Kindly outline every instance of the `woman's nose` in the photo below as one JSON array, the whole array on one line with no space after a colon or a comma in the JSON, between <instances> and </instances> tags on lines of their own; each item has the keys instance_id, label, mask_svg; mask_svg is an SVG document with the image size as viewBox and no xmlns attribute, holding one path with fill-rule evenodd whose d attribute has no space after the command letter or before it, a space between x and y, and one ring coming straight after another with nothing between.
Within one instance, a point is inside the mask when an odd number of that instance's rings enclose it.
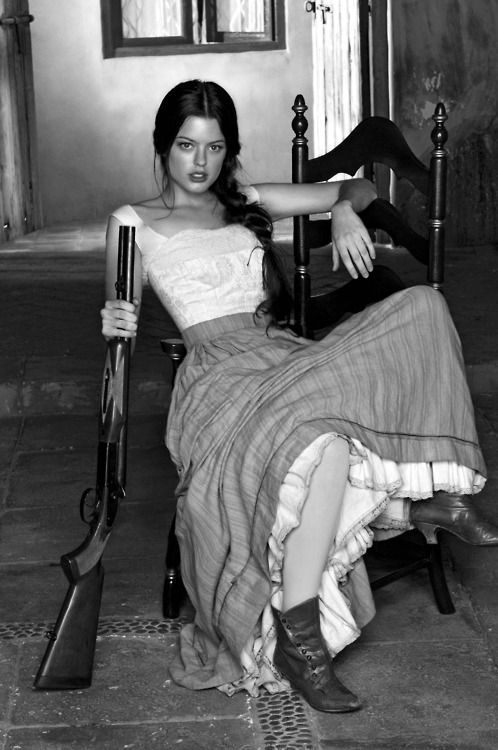
<instances>
[{"instance_id":1,"label":"woman's nose","mask_svg":"<svg viewBox=\"0 0 498 750\"><path fill-rule=\"evenodd\" d=\"M205 165L206 161L206 152L204 148L198 147L195 152L195 156L194 160L196 165L200 166Z\"/></svg>"}]
</instances>

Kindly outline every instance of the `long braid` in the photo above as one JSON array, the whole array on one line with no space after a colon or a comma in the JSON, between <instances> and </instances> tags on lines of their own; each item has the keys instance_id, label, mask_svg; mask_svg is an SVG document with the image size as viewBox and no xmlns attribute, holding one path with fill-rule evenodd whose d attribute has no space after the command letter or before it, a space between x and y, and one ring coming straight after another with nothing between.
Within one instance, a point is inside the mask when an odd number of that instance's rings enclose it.
<instances>
[{"instance_id":1,"label":"long braid","mask_svg":"<svg viewBox=\"0 0 498 750\"><path fill-rule=\"evenodd\" d=\"M224 167L212 189L225 209L225 221L230 224L239 224L249 229L255 235L263 250L263 285L266 295L265 301L261 302L256 311L256 315L261 316L265 315L269 317L272 325L279 327L285 327L289 325L292 306L292 298L283 266L276 246L273 240L273 225L271 217L265 209L256 203L248 203L246 195L240 191L238 183L234 176L236 165L227 165L228 169Z\"/></svg>"}]
</instances>

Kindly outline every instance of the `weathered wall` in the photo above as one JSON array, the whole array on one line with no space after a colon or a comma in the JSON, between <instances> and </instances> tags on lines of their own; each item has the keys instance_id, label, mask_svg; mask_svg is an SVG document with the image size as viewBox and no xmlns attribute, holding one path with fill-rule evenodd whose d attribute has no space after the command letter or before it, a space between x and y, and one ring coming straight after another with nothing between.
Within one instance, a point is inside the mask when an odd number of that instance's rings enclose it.
<instances>
[{"instance_id":1,"label":"weathered wall","mask_svg":"<svg viewBox=\"0 0 498 750\"><path fill-rule=\"evenodd\" d=\"M395 100L395 116L415 151L426 160L431 150L425 147L432 124L431 117L436 101L444 101L448 114L449 185L447 234L450 243L460 245L485 244L498 241L498 57L496 41L498 37L498 2L487 0L393 0L393 57Z\"/></svg>"},{"instance_id":2,"label":"weathered wall","mask_svg":"<svg viewBox=\"0 0 498 750\"><path fill-rule=\"evenodd\" d=\"M30 0L30 10L35 16L32 33L41 189L45 224L104 216L110 209L126 200L137 200L154 191L150 137L154 113L165 91L180 80L195 77L220 81L233 95L240 115L243 165L248 169L248 179L289 179L290 107L296 93L303 92L312 112L311 23L300 2L287 1L287 50L248 53L126 58L103 60L101 49L100 0ZM449 113L450 155L448 237L452 244L482 244L497 241L498 145L498 55L495 48L498 35L498 0L393 0L393 57L396 117L416 153L428 160L433 106L441 98Z\"/></svg>"},{"instance_id":3,"label":"weathered wall","mask_svg":"<svg viewBox=\"0 0 498 750\"><path fill-rule=\"evenodd\" d=\"M288 2L287 49L274 51L103 59L99 0L30 0L30 9L35 17L32 34L41 190L45 225L67 221L102 217L121 203L142 199L157 192L153 179L153 155L151 137L155 113L165 92L179 81L196 77L221 83L233 95L239 114L242 148L241 158L249 180L290 179L291 106L297 93L303 93L312 106L311 23L302 3Z\"/></svg>"}]
</instances>

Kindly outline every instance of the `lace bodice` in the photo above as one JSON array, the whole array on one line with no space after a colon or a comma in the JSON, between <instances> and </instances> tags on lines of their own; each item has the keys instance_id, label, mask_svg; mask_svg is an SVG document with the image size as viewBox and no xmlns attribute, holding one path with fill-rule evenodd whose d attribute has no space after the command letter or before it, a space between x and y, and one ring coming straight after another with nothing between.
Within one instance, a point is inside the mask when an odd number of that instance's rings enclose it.
<instances>
[{"instance_id":1,"label":"lace bodice","mask_svg":"<svg viewBox=\"0 0 498 750\"><path fill-rule=\"evenodd\" d=\"M253 233L241 225L230 225L215 229L184 229L168 239L144 224L131 206L123 206L111 215L120 223L136 227L136 243L140 251L144 281L148 281L180 330L207 320L240 312L253 312L264 297L262 278L263 251Z\"/></svg>"}]
</instances>

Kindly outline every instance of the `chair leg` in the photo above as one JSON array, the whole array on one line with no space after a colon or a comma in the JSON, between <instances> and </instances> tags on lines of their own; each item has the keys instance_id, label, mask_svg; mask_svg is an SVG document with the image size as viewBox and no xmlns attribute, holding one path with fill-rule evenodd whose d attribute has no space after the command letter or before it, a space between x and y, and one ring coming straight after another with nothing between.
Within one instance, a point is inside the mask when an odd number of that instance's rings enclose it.
<instances>
[{"instance_id":1,"label":"chair leg","mask_svg":"<svg viewBox=\"0 0 498 750\"><path fill-rule=\"evenodd\" d=\"M427 569L436 604L441 614L452 614L456 611L447 584L440 545L432 529L430 533L423 533L425 529L416 530L424 537L423 546L410 540L407 536L414 532L407 532L403 536L380 542L376 542L373 549L373 556L391 560L395 565L391 565L391 571L382 575L371 583L372 590L379 589L420 569ZM374 553L377 548L377 555Z\"/></svg>"},{"instance_id":2,"label":"chair leg","mask_svg":"<svg viewBox=\"0 0 498 750\"><path fill-rule=\"evenodd\" d=\"M429 576L434 595L438 609L441 614L451 614L455 613L455 609L447 583L443 564L440 543L427 543L428 557L428 568Z\"/></svg>"},{"instance_id":3,"label":"chair leg","mask_svg":"<svg viewBox=\"0 0 498 750\"><path fill-rule=\"evenodd\" d=\"M168 619L176 619L179 615L181 605L186 597L186 591L182 581L180 567L180 551L175 531L176 519L176 513L173 517L169 530L166 554L166 568L163 592L163 616Z\"/></svg>"}]
</instances>

